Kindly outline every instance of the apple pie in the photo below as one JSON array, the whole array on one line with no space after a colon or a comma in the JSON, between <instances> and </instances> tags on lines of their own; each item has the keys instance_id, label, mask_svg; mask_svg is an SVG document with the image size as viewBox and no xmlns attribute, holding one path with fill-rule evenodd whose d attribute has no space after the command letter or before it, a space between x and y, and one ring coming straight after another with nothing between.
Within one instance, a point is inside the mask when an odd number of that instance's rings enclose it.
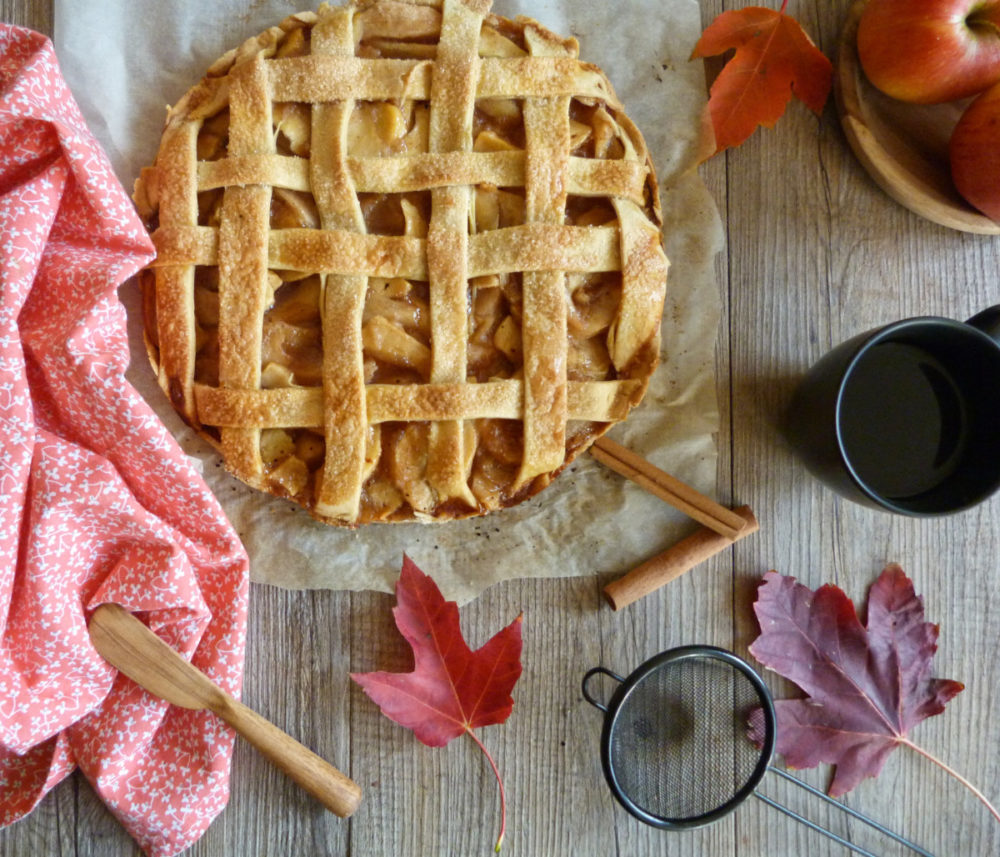
<instances>
[{"instance_id":1,"label":"apple pie","mask_svg":"<svg viewBox=\"0 0 1000 857\"><path fill-rule=\"evenodd\" d=\"M158 257L142 275L146 341L160 384L184 419L218 447L229 471L251 486L291 499L324 521L351 526L375 521L444 520L477 515L518 503L545 487L562 468L640 401L656 364L667 270L656 179L645 144L600 69L579 60L577 40L556 36L531 19L493 16L486 0L359 0L351 5L297 14L223 56L169 113L156 161L136 182L135 200L153 235Z\"/></svg>"}]
</instances>

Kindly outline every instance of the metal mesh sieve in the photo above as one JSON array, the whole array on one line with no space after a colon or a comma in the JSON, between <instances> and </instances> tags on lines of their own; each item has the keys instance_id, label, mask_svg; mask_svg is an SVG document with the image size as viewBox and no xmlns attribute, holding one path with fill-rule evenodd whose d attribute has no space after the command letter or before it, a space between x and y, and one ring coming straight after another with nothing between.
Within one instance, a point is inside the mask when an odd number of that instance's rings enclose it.
<instances>
[{"instance_id":1,"label":"metal mesh sieve","mask_svg":"<svg viewBox=\"0 0 1000 857\"><path fill-rule=\"evenodd\" d=\"M587 699L607 712L601 750L606 776L616 796L629 811L648 822L662 827L687 827L708 823L733 808L754 788L766 770L773 747L773 705L760 679L735 655L713 647L693 646L670 650L648 661L625 680L601 668L589 671L583 683ZM587 691L588 678L600 671L622 683L607 707L593 699ZM763 710L766 736L764 747L757 747L747 738L747 725L752 712Z\"/></svg>"},{"instance_id":2,"label":"metal mesh sieve","mask_svg":"<svg viewBox=\"0 0 1000 857\"><path fill-rule=\"evenodd\" d=\"M775 744L776 717L773 702L762 680L745 661L728 651L709 646L687 646L669 650L649 659L625 679L600 666L585 674L582 689L586 700L606 713L600 749L605 776L616 798L629 812L649 824L663 828L688 828L710 823L734 809L751 794L813 830L866 857L876 855L754 790L769 770L923 857L933 857L930 853L887 828L780 769L769 767ZM620 684L607 705L592 696L587 685L596 674L604 674ZM748 738L748 728L752 719L763 742L758 747Z\"/></svg>"},{"instance_id":3,"label":"metal mesh sieve","mask_svg":"<svg viewBox=\"0 0 1000 857\"><path fill-rule=\"evenodd\" d=\"M638 680L620 702L610 740L610 761L622 792L637 806L649 814L676 822L698 819L729 803L751 781L761 761L761 751L747 739L747 722L752 711L762 705L756 686L727 662L701 657L669 661Z\"/></svg>"}]
</instances>

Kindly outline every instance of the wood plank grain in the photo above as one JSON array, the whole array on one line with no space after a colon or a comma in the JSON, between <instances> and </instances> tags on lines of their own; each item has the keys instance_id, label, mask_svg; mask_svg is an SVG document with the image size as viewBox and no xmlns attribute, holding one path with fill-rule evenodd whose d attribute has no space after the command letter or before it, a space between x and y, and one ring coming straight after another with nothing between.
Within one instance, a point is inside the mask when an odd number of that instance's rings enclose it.
<instances>
[{"instance_id":1,"label":"wood plank grain","mask_svg":"<svg viewBox=\"0 0 1000 857\"><path fill-rule=\"evenodd\" d=\"M0 0L0 21L28 27L51 36L53 21L53 7L52 0Z\"/></svg>"},{"instance_id":2,"label":"wood plank grain","mask_svg":"<svg viewBox=\"0 0 1000 857\"><path fill-rule=\"evenodd\" d=\"M835 581L859 602L886 561L900 561L925 599L929 619L942 624L935 674L960 679L968 686L943 715L917 726L912 738L974 781L996 802L1000 797L1000 719L994 716L991 691L1000 681L1000 565L1000 499L951 518L911 521L842 502L815 482L792 456L780 433L780 419L798 376L829 347L861 330L907 315L940 314L963 319L1000 298L995 280L1000 239L964 236L921 221L886 197L851 156L831 106L819 120L795 103L778 125L703 166L702 173L722 213L728 243L716 266L725 305L716 364L721 408L718 501L751 504L761 522L760 532L617 615L604 604L599 591L615 574L598 568L592 578L511 582L495 586L462 610L462 625L474 646L524 610L525 672L515 691L516 709L506 725L481 731L502 769L511 802L506 853L533 855L754 855L839 857L844 851L752 800L717 825L680 836L640 825L613 802L598 761L601 717L580 695L579 682L587 668L598 664L625 673L662 648L705 641L745 652L757 632L751 608L760 576L771 567L813 586ZM360 811L346 823L324 811L246 747L236 747L230 805L189 853L198 857L279 853L405 855L486 853L497 827L496 783L473 743L461 738L442 750L427 748L383 716L347 677L349 670L409 669L409 655L391 621L391 597L370 593L290 592L256 585L252 591L244 700L356 779L367 792ZM865 782L845 801L897 828L939 855L1000 854L1000 826L951 778L913 752L896 751L878 780ZM79 773L57 787L28 818L0 832L0 857L29 854L138 855L135 845ZM830 55L850 0L801 0L789 9ZM844 834L863 836L856 826L805 800L772 777L761 788ZM51 2L0 0L2 19L51 31ZM703 23L750 0L701 0ZM789 683L767 676L777 696L796 695ZM830 773L819 769L801 775L822 788Z\"/></svg>"},{"instance_id":3,"label":"wood plank grain","mask_svg":"<svg viewBox=\"0 0 1000 857\"><path fill-rule=\"evenodd\" d=\"M732 330L733 389L731 419L735 484L763 514L759 536L737 545L736 634L747 643L758 631L748 608L761 572L773 567L814 587L834 580L861 604L867 587L887 561L900 561L925 597L931 619L942 623L941 650L935 664L935 674L966 680L969 689L941 716L918 726L913 738L933 752L946 756L996 799L1000 776L995 756L973 749L996 745L999 726L988 722L990 688L1000 676L986 649L997 642L998 622L985 605L970 608L968 569L988 564L996 549L998 501L964 515L934 520L901 519L841 501L807 475L783 442L779 422L798 376L828 348L858 332L906 315L937 314L963 318L997 300L989 295L999 245L994 238L973 239L924 222L894 203L868 178L848 150L831 109L818 121L794 103L782 122L727 155L728 274ZM885 821L938 854L997 853L1000 831L956 784L914 753L896 752L879 781L863 783L846 802ZM754 843L752 854L840 854L842 849L776 818L768 808L750 806L740 816L740 839ZM823 48L832 51L847 3L798 3L793 11ZM821 808L816 813L840 831L862 834ZM828 770L804 772L812 784L826 786ZM991 591L996 589L996 571L973 576ZM778 695L797 695L785 682L771 681ZM967 728L971 718L979 730L973 740Z\"/></svg>"}]
</instances>

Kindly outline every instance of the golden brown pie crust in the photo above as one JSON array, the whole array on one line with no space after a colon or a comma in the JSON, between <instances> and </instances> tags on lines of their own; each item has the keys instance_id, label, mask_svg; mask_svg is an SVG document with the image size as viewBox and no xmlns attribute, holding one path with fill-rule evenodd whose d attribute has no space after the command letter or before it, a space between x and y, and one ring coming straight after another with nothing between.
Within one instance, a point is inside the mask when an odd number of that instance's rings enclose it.
<instances>
[{"instance_id":1,"label":"golden brown pie crust","mask_svg":"<svg viewBox=\"0 0 1000 857\"><path fill-rule=\"evenodd\" d=\"M462 518L517 503L541 490L563 467L640 401L657 360L666 270L656 178L644 143L600 70L577 59L577 42L554 35L530 19L496 17L482 0L361 0L351 5L295 15L219 59L169 113L156 162L136 181L135 202L151 228L158 258L142 275L147 347L161 386L181 415L220 449L229 471L256 488L291 498L322 520L338 524Z\"/></svg>"}]
</instances>

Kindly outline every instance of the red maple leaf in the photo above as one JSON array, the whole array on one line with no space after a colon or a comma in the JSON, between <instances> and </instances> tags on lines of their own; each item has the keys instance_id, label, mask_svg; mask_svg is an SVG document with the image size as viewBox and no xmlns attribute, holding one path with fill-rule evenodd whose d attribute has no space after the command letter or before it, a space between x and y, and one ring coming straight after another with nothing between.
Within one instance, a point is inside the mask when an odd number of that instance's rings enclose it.
<instances>
[{"instance_id":1,"label":"red maple leaf","mask_svg":"<svg viewBox=\"0 0 1000 857\"><path fill-rule=\"evenodd\" d=\"M397 605L393 611L396 625L413 650L414 670L408 673L376 672L350 674L388 718L412 730L420 741L430 746L443 746L463 733L468 733L486 756L498 780L501 803L501 828L495 850L500 851L505 829L506 804L502 781L495 761L473 730L479 727L503 723L513 710L512 690L521 673L521 615L475 652L471 651L461 633L457 604L444 599L436 584L405 555L401 574L396 586Z\"/></svg>"},{"instance_id":2,"label":"red maple leaf","mask_svg":"<svg viewBox=\"0 0 1000 857\"><path fill-rule=\"evenodd\" d=\"M786 0L779 11L760 7L750 7L721 13L706 29L694 48L691 59L718 55L736 49L712 85L707 109L716 138L716 152L743 143L760 124L771 128L783 114L793 95L817 114L821 112L831 90L833 70L831 63L794 19L785 13Z\"/></svg>"},{"instance_id":3,"label":"red maple leaf","mask_svg":"<svg viewBox=\"0 0 1000 857\"><path fill-rule=\"evenodd\" d=\"M897 564L888 565L869 591L867 626L862 626L851 600L836 586L826 584L814 592L791 577L767 572L754 607L762 632L749 648L755 658L802 688L810 697L805 700L777 700L777 749L791 768L809 768L825 762L837 766L829 792L836 797L853 789L866 777L877 777L891 751L903 744L942 764L908 740L907 734L917 723L944 710L945 704L964 688L960 682L930 677L931 661L937 648L938 626L925 621L922 601L915 593L913 584Z\"/></svg>"}]
</instances>

